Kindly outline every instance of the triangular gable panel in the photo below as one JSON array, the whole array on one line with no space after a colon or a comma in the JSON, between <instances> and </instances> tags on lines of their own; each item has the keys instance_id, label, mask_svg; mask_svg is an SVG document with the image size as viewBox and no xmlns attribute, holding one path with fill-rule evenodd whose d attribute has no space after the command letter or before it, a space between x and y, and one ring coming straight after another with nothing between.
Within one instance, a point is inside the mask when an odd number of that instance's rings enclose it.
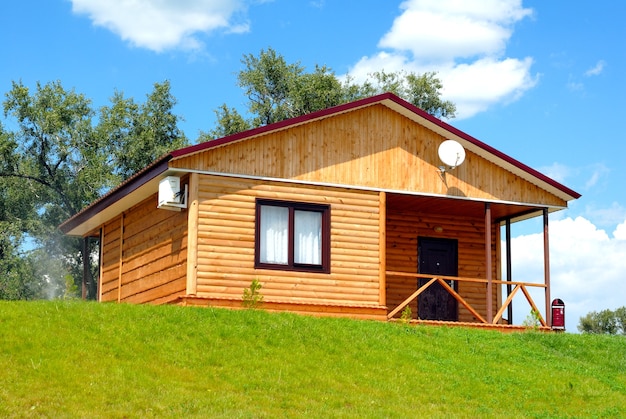
<instances>
[{"instance_id":1,"label":"triangular gable panel","mask_svg":"<svg viewBox=\"0 0 626 419\"><path fill-rule=\"evenodd\" d=\"M361 187L418 194L461 197L475 199L567 207L566 200L475 152L471 143L458 139L466 148L466 160L462 165L452 170L441 171L437 151L440 144L454 134L446 132L439 133L380 102L346 112L332 114L327 117L269 132L240 141L236 141L195 153L185 154L169 162L171 168L328 184Z\"/></svg>"}]
</instances>

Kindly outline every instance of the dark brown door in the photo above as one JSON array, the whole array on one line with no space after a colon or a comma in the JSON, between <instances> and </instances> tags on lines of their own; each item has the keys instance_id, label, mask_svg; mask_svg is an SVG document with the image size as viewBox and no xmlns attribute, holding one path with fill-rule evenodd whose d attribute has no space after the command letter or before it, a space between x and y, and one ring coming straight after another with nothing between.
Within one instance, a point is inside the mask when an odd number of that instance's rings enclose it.
<instances>
[{"instance_id":1,"label":"dark brown door","mask_svg":"<svg viewBox=\"0 0 626 419\"><path fill-rule=\"evenodd\" d=\"M418 237L418 273L448 276L458 276L458 245L457 240L436 238ZM435 320L458 321L458 302L440 283L434 283L418 297L418 318L425 320ZM420 278L418 284L419 288L431 279L430 278ZM457 289L457 281L446 281L456 292Z\"/></svg>"}]
</instances>

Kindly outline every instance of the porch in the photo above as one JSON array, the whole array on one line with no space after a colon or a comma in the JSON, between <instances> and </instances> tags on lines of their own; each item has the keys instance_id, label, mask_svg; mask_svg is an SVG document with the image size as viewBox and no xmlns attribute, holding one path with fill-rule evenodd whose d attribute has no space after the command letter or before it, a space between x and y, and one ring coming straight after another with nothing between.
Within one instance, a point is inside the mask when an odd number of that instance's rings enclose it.
<instances>
[{"instance_id":1,"label":"porch","mask_svg":"<svg viewBox=\"0 0 626 419\"><path fill-rule=\"evenodd\" d=\"M386 223L384 231L386 246L382 260L384 268L384 289L380 302L388 307L387 320L396 321L411 312L411 323L444 324L505 329L522 329L522 317L513 322L513 303L529 306L527 316L532 312L538 314L536 318L539 330L549 330L551 325L550 312L550 295L548 217L549 208L527 204L483 202L456 196L438 197L413 196L390 193L383 197ZM514 281L511 263L511 223L542 216L544 243L544 278L530 282ZM448 307L447 311L441 311L441 307ZM449 244L452 250L446 250Z\"/></svg>"},{"instance_id":2,"label":"porch","mask_svg":"<svg viewBox=\"0 0 626 419\"><path fill-rule=\"evenodd\" d=\"M546 288L546 284L509 281L491 280L494 286L505 285L512 288L504 302L497 307L497 311L492 318L481 315L480 310L474 307L454 289L454 283L470 283L487 285L488 281L483 279L455 277L440 275L436 276L425 274L409 274L401 272L386 271L387 277L400 277L413 278L417 280L421 278L426 280L424 284L387 314L387 321L397 321L399 313L403 321L407 321L402 315L412 302L418 301L419 297L430 290L434 286L438 286L445 290L457 303L471 313L476 321L466 322L432 319L421 319L418 314L417 319L410 318L411 323L450 325L457 325L461 326L515 330L527 328L522 325L513 325L503 318L504 313L511 308L515 296L520 291L531 308L537 314L538 330L550 330L549 326L536 305L529 291L528 287Z\"/></svg>"}]
</instances>

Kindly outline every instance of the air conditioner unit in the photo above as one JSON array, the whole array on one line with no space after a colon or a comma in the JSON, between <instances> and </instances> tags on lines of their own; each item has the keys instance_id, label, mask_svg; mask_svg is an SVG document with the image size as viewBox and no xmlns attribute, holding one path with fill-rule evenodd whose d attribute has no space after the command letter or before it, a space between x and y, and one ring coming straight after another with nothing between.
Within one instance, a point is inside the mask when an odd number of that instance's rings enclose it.
<instances>
[{"instance_id":1,"label":"air conditioner unit","mask_svg":"<svg viewBox=\"0 0 626 419\"><path fill-rule=\"evenodd\" d=\"M184 190L181 190L180 178L175 176L167 176L159 182L158 201L157 208L175 211L179 211L182 209L187 208L187 198L188 186L184 184Z\"/></svg>"}]
</instances>

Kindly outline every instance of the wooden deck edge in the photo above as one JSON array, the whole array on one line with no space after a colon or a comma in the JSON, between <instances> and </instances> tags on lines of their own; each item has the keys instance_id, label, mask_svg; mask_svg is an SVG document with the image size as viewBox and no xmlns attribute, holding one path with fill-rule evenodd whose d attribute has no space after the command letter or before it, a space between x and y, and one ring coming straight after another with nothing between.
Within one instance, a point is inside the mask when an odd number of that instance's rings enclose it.
<instances>
[{"instance_id":1,"label":"wooden deck edge","mask_svg":"<svg viewBox=\"0 0 626 419\"><path fill-rule=\"evenodd\" d=\"M308 315L332 317L346 317L360 319L386 321L387 317L387 306L381 306L338 304L274 301L269 301L265 300L259 305L259 309L272 312L288 312ZM184 306L216 307L234 309L242 309L242 299L234 299L188 295L183 295L171 303Z\"/></svg>"},{"instance_id":2,"label":"wooden deck edge","mask_svg":"<svg viewBox=\"0 0 626 419\"><path fill-rule=\"evenodd\" d=\"M349 305L295 302L275 301L264 301L260 304L259 309L272 312L289 312L298 314L327 317L345 317L357 319L373 320L395 322L403 321L398 318L387 319L387 306ZM488 324L477 322L461 322L426 320L414 320L409 321L411 325L421 325L447 327L460 327L490 330L497 330L503 332L525 332L535 330L541 332L552 332L551 328L542 326L537 328L528 327L520 325L496 324ZM184 306L211 307L233 309L243 309L242 299L235 299L190 295L182 295L169 303Z\"/></svg>"}]
</instances>

